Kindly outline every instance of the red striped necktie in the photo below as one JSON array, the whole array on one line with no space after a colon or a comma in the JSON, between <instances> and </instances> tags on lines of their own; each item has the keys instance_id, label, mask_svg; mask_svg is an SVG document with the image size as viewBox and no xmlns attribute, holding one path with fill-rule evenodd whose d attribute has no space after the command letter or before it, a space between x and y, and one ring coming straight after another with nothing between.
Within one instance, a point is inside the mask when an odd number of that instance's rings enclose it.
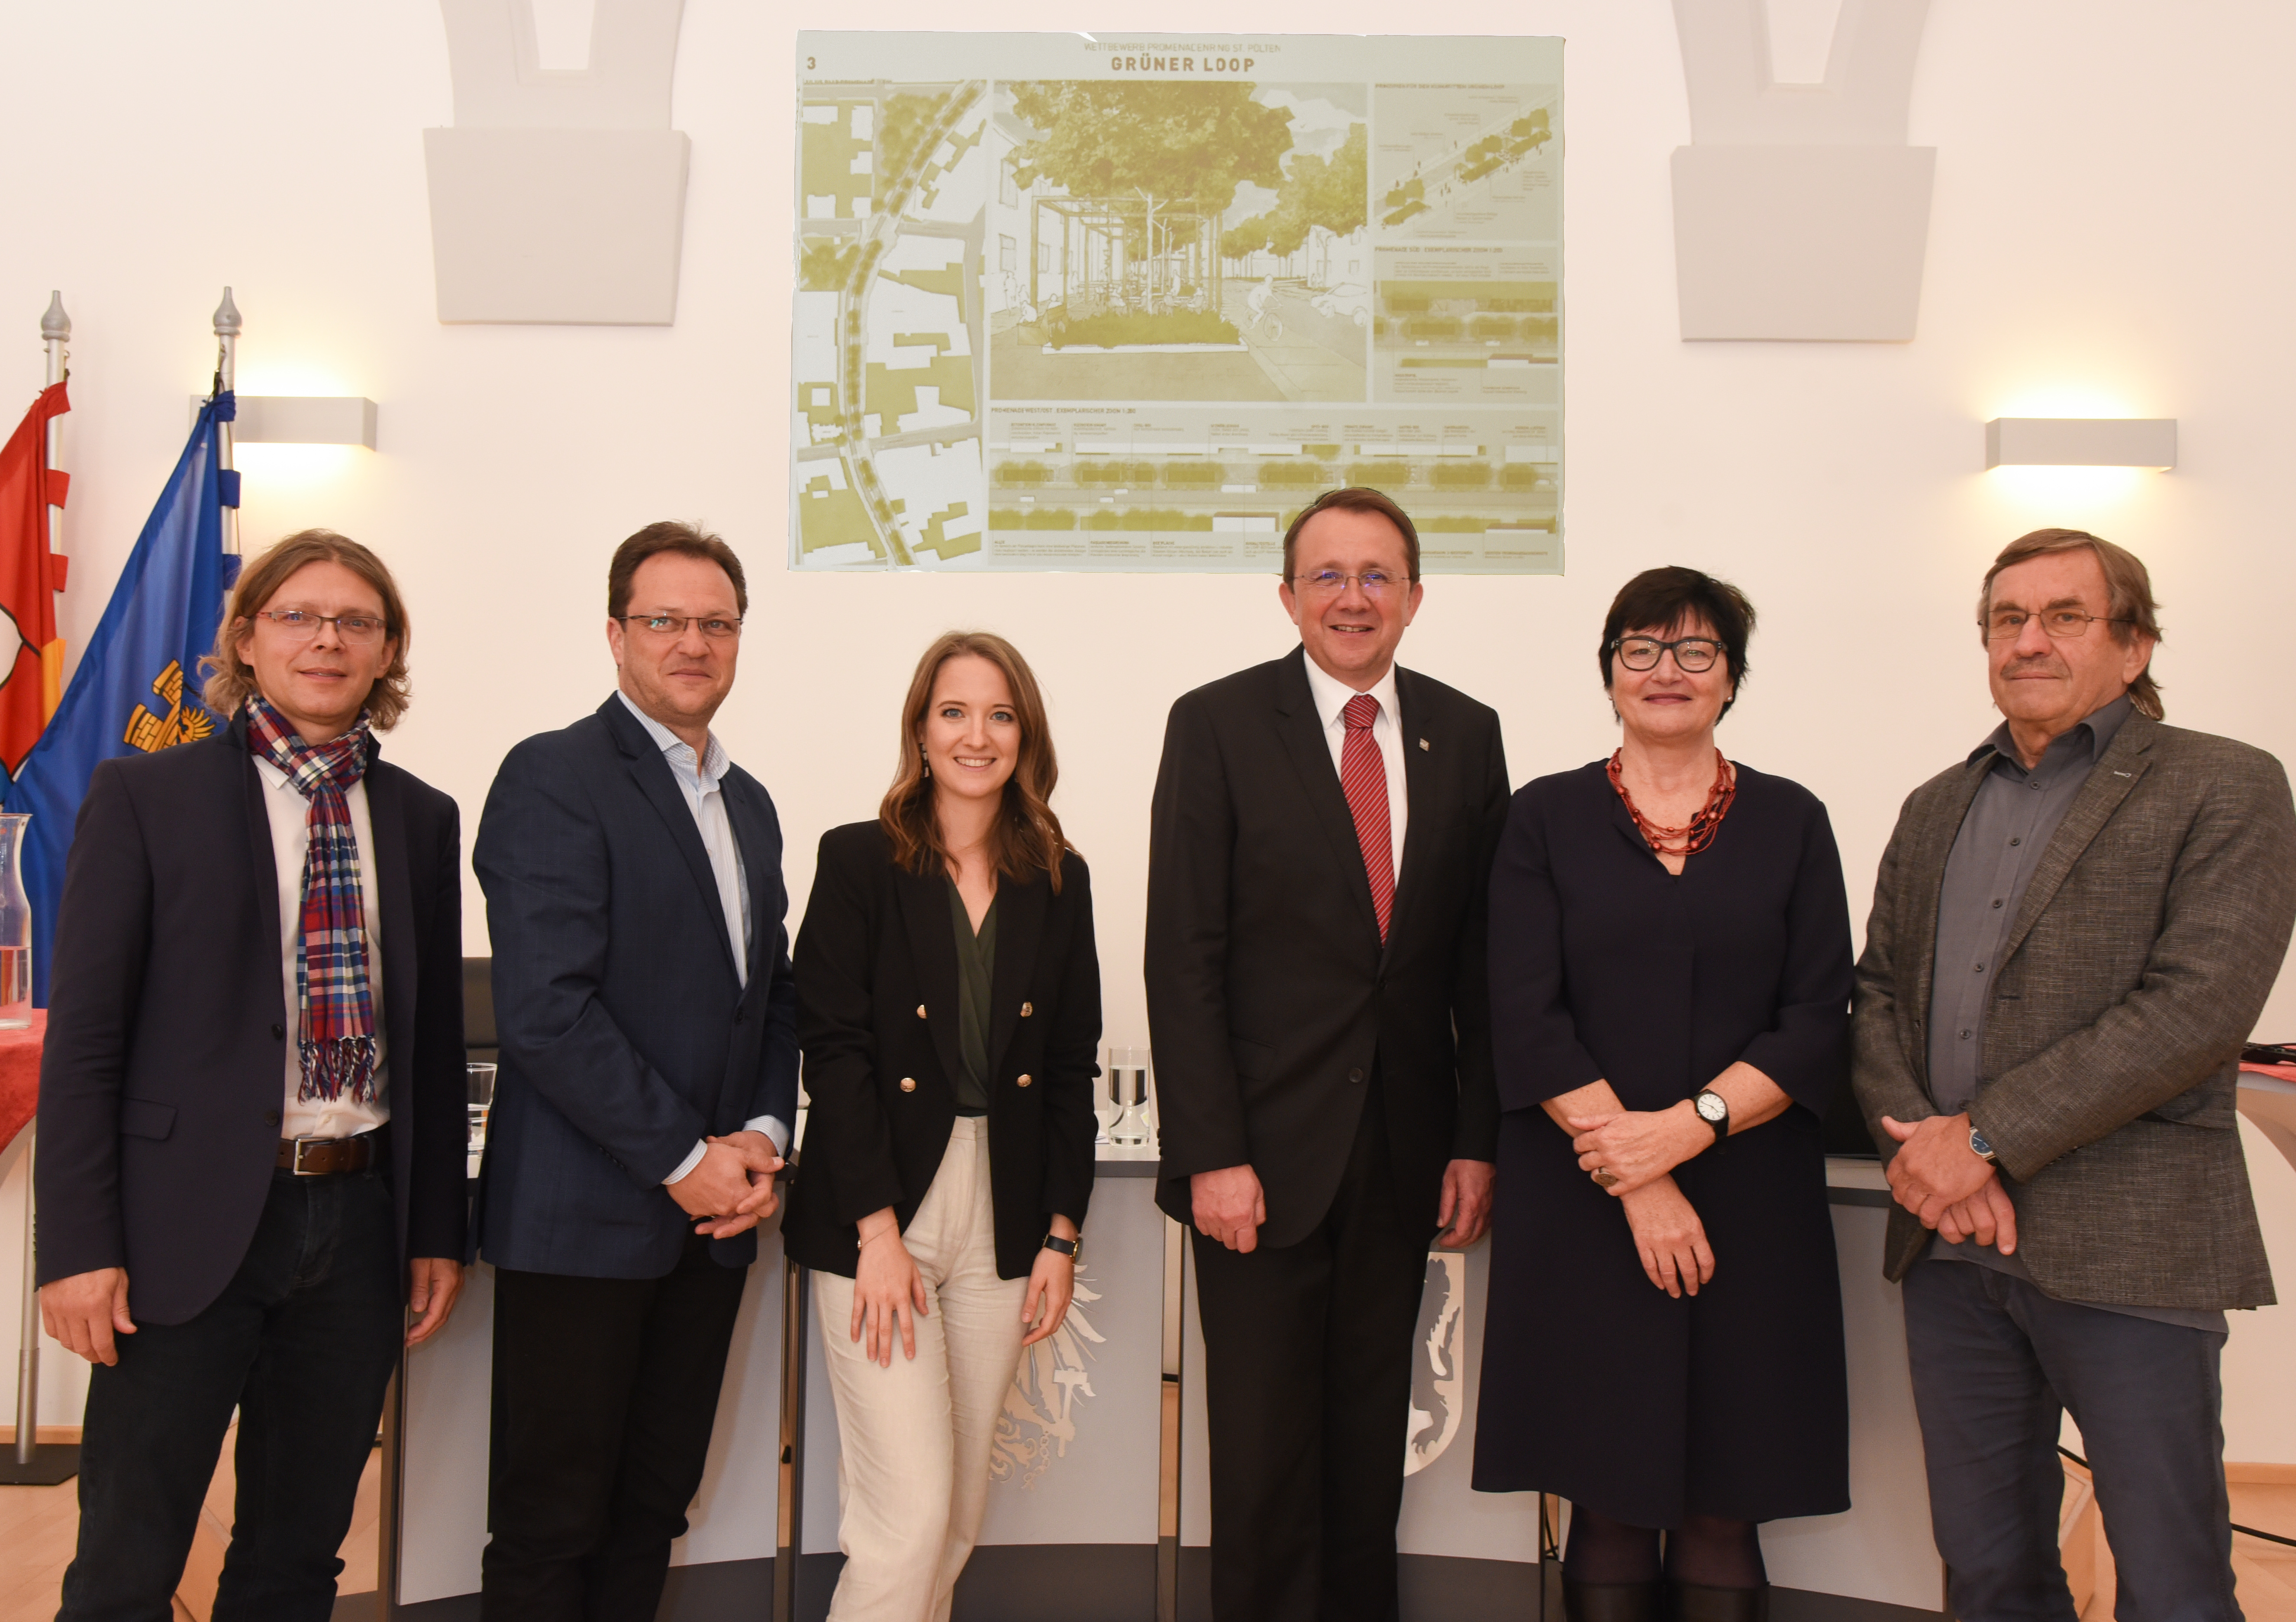
<instances>
[{"instance_id":1,"label":"red striped necktie","mask_svg":"<svg viewBox=\"0 0 2296 1622\"><path fill-rule=\"evenodd\" d=\"M1382 942L1386 939L1391 913L1395 886L1387 777L1384 763L1372 730L1380 708L1377 700L1368 694L1357 694L1349 700L1342 711L1345 731L1341 769L1341 785L1353 817Z\"/></svg>"}]
</instances>

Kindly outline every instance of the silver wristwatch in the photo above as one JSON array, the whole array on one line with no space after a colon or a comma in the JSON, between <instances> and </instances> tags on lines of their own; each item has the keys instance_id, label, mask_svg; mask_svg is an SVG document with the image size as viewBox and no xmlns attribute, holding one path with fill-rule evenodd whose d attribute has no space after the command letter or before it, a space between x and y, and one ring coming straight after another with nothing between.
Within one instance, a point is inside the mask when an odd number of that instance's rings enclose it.
<instances>
[{"instance_id":1,"label":"silver wristwatch","mask_svg":"<svg viewBox=\"0 0 2296 1622\"><path fill-rule=\"evenodd\" d=\"M1969 1145L1972 1152L1989 1165L1998 1166L1997 1156L1988 1140L1972 1125L1969 1130Z\"/></svg>"},{"instance_id":2,"label":"silver wristwatch","mask_svg":"<svg viewBox=\"0 0 2296 1622\"><path fill-rule=\"evenodd\" d=\"M1726 1099L1710 1088L1701 1091L1693 1099L1693 1107L1698 1118L1714 1132L1717 1146L1721 1145L1729 1135L1730 1112Z\"/></svg>"}]
</instances>

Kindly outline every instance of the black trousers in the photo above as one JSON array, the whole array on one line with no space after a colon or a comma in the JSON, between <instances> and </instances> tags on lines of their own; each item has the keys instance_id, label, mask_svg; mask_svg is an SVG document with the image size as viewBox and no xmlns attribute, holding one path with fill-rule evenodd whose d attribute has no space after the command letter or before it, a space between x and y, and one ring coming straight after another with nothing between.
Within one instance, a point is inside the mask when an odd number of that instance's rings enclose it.
<instances>
[{"instance_id":1,"label":"black trousers","mask_svg":"<svg viewBox=\"0 0 2296 1622\"><path fill-rule=\"evenodd\" d=\"M217 1300L183 1324L140 1323L135 1334L118 1336L118 1364L94 1367L84 1418L77 1552L62 1583L60 1622L167 1622L235 1404L239 1410L234 1524L214 1607L215 1621L323 1622L331 1615L358 1482L374 1444L385 1391L398 1362L406 1323L389 1171L318 1178L276 1173L246 1257Z\"/></svg>"},{"instance_id":2,"label":"black trousers","mask_svg":"<svg viewBox=\"0 0 2296 1622\"><path fill-rule=\"evenodd\" d=\"M1415 1335L1431 1233L1406 1232L1398 1212L1376 1069L1348 1164L1329 1213L1308 1239L1287 1248L1236 1253L1199 1233L1194 1238L1198 1298L1205 1340L1212 1536L1212 1607L1217 1622L1390 1622L1398 1614L1395 1529L1400 1508Z\"/></svg>"},{"instance_id":3,"label":"black trousers","mask_svg":"<svg viewBox=\"0 0 2296 1622\"><path fill-rule=\"evenodd\" d=\"M653 1281L594 1278L496 1269L488 1544L482 1557L481 1617L492 1622L653 1622L675 1539L687 1530L686 1513L701 1486L732 1334L748 1272L713 1263L706 1240L691 1236L676 1267Z\"/></svg>"},{"instance_id":4,"label":"black trousers","mask_svg":"<svg viewBox=\"0 0 2296 1622\"><path fill-rule=\"evenodd\" d=\"M2225 1335L2051 1298L2028 1282L1962 1260L1923 1259L1905 1277L1903 1297L1913 1387L1923 1436L1936 1544L1948 1567L1950 1607L1964 1622L2075 1622L2056 1538L2064 1476L2056 1449L2063 1412L2070 1411L2080 1429L2119 1576L2116 1616L2127 1622L2237 1622L2228 1500L2222 1459L2220 1359Z\"/></svg>"}]
</instances>

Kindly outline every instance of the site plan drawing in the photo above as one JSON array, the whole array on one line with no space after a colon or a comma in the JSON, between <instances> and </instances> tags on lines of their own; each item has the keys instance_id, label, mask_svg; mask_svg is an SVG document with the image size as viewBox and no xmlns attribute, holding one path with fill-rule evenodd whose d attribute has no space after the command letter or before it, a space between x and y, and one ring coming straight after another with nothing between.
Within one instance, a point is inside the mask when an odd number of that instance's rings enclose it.
<instances>
[{"instance_id":1,"label":"site plan drawing","mask_svg":"<svg viewBox=\"0 0 2296 1622\"><path fill-rule=\"evenodd\" d=\"M800 33L790 455L792 568L1277 573L1283 528L1314 494L1341 483L1378 487L1414 514L1429 573L1561 573L1562 567L1562 48L1560 39L1315 36L1212 40L1151 35Z\"/></svg>"}]
</instances>

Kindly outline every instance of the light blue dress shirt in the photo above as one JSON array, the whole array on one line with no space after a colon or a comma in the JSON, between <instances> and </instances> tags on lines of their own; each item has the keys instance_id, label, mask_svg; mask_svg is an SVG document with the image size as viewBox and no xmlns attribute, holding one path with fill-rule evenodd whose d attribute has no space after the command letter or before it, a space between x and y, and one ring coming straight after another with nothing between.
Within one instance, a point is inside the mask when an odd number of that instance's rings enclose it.
<instances>
[{"instance_id":1,"label":"light blue dress shirt","mask_svg":"<svg viewBox=\"0 0 2296 1622\"><path fill-rule=\"evenodd\" d=\"M749 947L752 931L750 893L742 854L733 831L721 786L731 760L713 733L707 736L707 751L698 757L692 746L637 707L624 692L617 694L661 750L693 817L715 877L737 974L746 986ZM767 1135L778 1153L786 1154L790 1135L789 1125L767 1114L745 1121L745 1128ZM700 1141L663 1181L666 1185L687 1176L703 1159L707 1142Z\"/></svg>"}]
</instances>

